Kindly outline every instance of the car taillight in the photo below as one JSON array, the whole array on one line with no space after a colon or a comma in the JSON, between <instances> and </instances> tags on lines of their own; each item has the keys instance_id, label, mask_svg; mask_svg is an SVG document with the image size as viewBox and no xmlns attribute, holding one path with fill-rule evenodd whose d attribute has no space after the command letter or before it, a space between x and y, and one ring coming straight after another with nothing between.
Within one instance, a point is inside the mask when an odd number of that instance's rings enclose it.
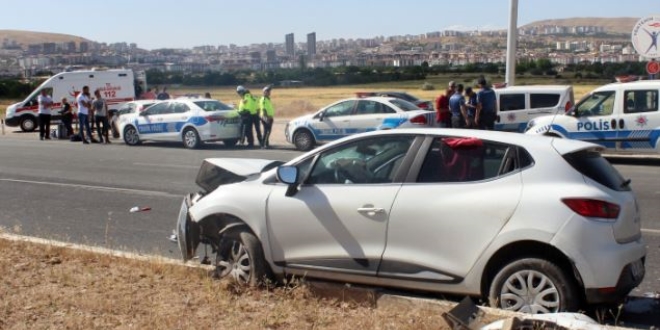
<instances>
[{"instance_id":1,"label":"car taillight","mask_svg":"<svg viewBox=\"0 0 660 330\"><path fill-rule=\"evenodd\" d=\"M612 219L618 218L620 211L620 206L615 204L603 201L590 199L578 198L565 198L561 201L573 211L582 216L599 218Z\"/></svg>"},{"instance_id":2,"label":"car taillight","mask_svg":"<svg viewBox=\"0 0 660 330\"><path fill-rule=\"evenodd\" d=\"M419 115L410 119L410 121L412 124L421 125L427 125L428 123L428 122L425 115Z\"/></svg>"},{"instance_id":3,"label":"car taillight","mask_svg":"<svg viewBox=\"0 0 660 330\"><path fill-rule=\"evenodd\" d=\"M572 104L569 100L565 105L565 112L567 112L572 108Z\"/></svg>"}]
</instances>

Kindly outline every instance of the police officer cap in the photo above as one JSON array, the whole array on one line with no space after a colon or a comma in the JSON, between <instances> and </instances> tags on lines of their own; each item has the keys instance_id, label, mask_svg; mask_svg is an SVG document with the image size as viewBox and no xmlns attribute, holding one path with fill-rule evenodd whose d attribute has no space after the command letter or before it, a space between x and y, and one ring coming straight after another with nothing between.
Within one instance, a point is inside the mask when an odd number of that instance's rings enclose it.
<instances>
[{"instance_id":1,"label":"police officer cap","mask_svg":"<svg viewBox=\"0 0 660 330\"><path fill-rule=\"evenodd\" d=\"M272 86L270 85L268 85L263 88L263 92L267 92L272 90Z\"/></svg>"},{"instance_id":2,"label":"police officer cap","mask_svg":"<svg viewBox=\"0 0 660 330\"><path fill-rule=\"evenodd\" d=\"M237 93L242 94L247 92L247 90L244 86L240 85L238 87L237 85L236 91Z\"/></svg>"}]
</instances>

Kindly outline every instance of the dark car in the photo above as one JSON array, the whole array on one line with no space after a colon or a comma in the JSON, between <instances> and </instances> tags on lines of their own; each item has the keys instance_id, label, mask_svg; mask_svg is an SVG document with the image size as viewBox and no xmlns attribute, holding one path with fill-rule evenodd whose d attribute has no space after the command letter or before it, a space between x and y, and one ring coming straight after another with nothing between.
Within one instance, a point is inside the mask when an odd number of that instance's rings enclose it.
<instances>
[{"instance_id":1,"label":"dark car","mask_svg":"<svg viewBox=\"0 0 660 330\"><path fill-rule=\"evenodd\" d=\"M421 109L428 110L434 110L433 102L426 100L422 100L412 95L405 92L391 91L377 91L373 92L356 92L357 97L383 96L389 97L393 97L405 100L414 104Z\"/></svg>"}]
</instances>

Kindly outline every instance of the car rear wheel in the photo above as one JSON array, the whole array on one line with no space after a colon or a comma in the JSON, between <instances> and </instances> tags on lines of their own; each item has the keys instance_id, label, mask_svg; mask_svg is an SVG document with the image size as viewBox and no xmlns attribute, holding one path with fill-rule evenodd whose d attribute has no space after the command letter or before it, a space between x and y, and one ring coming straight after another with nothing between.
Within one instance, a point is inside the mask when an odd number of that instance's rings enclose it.
<instances>
[{"instance_id":1,"label":"car rear wheel","mask_svg":"<svg viewBox=\"0 0 660 330\"><path fill-rule=\"evenodd\" d=\"M298 150L305 151L311 150L314 146L315 145L315 141L313 136L310 131L305 130L301 130L301 131L296 132L293 138L294 144Z\"/></svg>"},{"instance_id":2,"label":"car rear wheel","mask_svg":"<svg viewBox=\"0 0 660 330\"><path fill-rule=\"evenodd\" d=\"M37 126L37 120L35 117L31 116L27 115L29 116L24 116L21 118L20 127L22 131L27 132L34 132Z\"/></svg>"},{"instance_id":3,"label":"car rear wheel","mask_svg":"<svg viewBox=\"0 0 660 330\"><path fill-rule=\"evenodd\" d=\"M258 239L250 232L244 229L240 229L229 233L227 233L222 244L218 249L215 262L215 275L220 278L229 277L236 281L240 285L253 287L258 285L268 279L268 270L261 245Z\"/></svg>"},{"instance_id":4,"label":"car rear wheel","mask_svg":"<svg viewBox=\"0 0 660 330\"><path fill-rule=\"evenodd\" d=\"M201 144L201 141L199 135L195 129L191 128L187 128L183 133L183 143L185 147L190 149L194 149L198 148Z\"/></svg>"},{"instance_id":5,"label":"car rear wheel","mask_svg":"<svg viewBox=\"0 0 660 330\"><path fill-rule=\"evenodd\" d=\"M534 258L527 258L514 261L499 270L492 282L489 292L490 305L512 311L537 314L538 313L573 312L579 308L579 297L573 280L569 277L555 264L546 260Z\"/></svg>"},{"instance_id":6,"label":"car rear wheel","mask_svg":"<svg viewBox=\"0 0 660 330\"><path fill-rule=\"evenodd\" d=\"M131 126L128 126L124 128L123 137L125 143L130 146L134 146L139 144L141 143L138 132L137 131L135 127Z\"/></svg>"},{"instance_id":7,"label":"car rear wheel","mask_svg":"<svg viewBox=\"0 0 660 330\"><path fill-rule=\"evenodd\" d=\"M223 139L223 144L228 147L230 147L234 146L238 143L238 139L225 139L224 141Z\"/></svg>"}]
</instances>

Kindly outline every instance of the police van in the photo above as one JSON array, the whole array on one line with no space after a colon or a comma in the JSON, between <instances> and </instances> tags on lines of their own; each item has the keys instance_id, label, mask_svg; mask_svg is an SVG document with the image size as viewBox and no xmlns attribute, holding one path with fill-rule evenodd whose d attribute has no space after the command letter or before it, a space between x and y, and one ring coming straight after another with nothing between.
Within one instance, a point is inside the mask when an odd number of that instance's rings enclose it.
<instances>
[{"instance_id":1,"label":"police van","mask_svg":"<svg viewBox=\"0 0 660 330\"><path fill-rule=\"evenodd\" d=\"M534 118L547 115L562 114L569 110L574 103L574 94L572 86L568 85L535 85L533 86L516 86L494 89L497 97L498 115L495 124L495 130L518 132L522 133L528 125L528 122Z\"/></svg>"},{"instance_id":2,"label":"police van","mask_svg":"<svg viewBox=\"0 0 660 330\"><path fill-rule=\"evenodd\" d=\"M599 144L611 150L634 152L659 152L660 134L660 110L658 105L660 89L660 80L651 80L609 84L599 87L587 95L581 100L565 115L545 116L531 120L525 133L530 134L538 134L589 141Z\"/></svg>"},{"instance_id":3,"label":"police van","mask_svg":"<svg viewBox=\"0 0 660 330\"><path fill-rule=\"evenodd\" d=\"M135 74L132 70L118 69L98 71L97 70L64 72L56 74L45 81L38 87L23 101L11 105L7 108L5 122L7 126L14 127L20 126L22 130L27 132L34 131L37 126L38 110L38 97L42 90L47 90L46 94L51 96L53 101L52 114L52 120L59 120L58 111L62 109L61 99L66 97L72 106L75 106L75 99L81 91L83 86L89 86L90 94L99 89L103 98L107 101L108 108L111 114L123 104L136 98L136 84L140 84L141 89L146 88L146 77L142 71Z\"/></svg>"}]
</instances>

